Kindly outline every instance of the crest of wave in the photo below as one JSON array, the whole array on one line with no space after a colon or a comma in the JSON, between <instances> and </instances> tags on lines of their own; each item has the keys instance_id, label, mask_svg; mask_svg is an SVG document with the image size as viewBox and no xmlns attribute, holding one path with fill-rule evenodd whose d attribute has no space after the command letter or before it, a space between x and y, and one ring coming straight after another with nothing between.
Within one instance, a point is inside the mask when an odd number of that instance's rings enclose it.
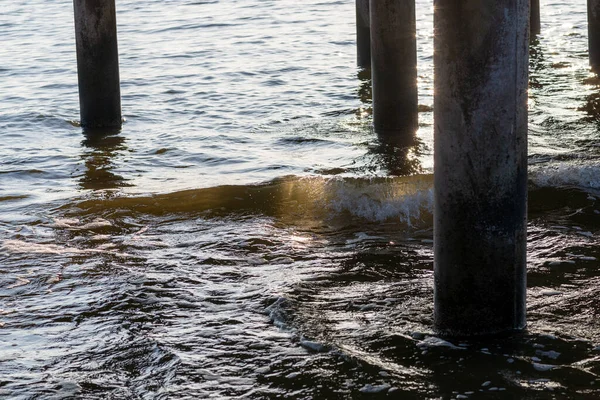
<instances>
[{"instance_id":1,"label":"crest of wave","mask_svg":"<svg viewBox=\"0 0 600 400\"><path fill-rule=\"evenodd\" d=\"M539 187L576 187L594 189L600 189L600 162L597 161L592 163L560 163L548 165L540 165L530 169L529 177L532 183Z\"/></svg>"},{"instance_id":2,"label":"crest of wave","mask_svg":"<svg viewBox=\"0 0 600 400\"><path fill-rule=\"evenodd\" d=\"M421 220L425 214L431 215L433 210L433 189L430 176L415 176L413 177L394 178L352 179L330 179L325 185L325 189L328 194L327 208L337 213L347 212L354 216L374 222L382 222L388 220L395 220L411 225L416 221Z\"/></svg>"}]
</instances>

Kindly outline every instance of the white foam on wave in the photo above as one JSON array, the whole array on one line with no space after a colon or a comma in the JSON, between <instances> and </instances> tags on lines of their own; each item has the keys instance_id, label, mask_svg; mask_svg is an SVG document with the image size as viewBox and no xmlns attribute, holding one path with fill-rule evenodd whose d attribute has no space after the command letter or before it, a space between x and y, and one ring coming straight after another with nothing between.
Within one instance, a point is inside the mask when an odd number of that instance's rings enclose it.
<instances>
[{"instance_id":1,"label":"white foam on wave","mask_svg":"<svg viewBox=\"0 0 600 400\"><path fill-rule=\"evenodd\" d=\"M319 195L321 199L326 198L325 209L330 213L338 214L344 213L373 222L379 222L395 220L410 225L414 225L424 218L433 215L434 201L433 174L424 174L407 177L387 178L342 178L338 177L325 179L321 178L308 178L310 190L315 190ZM567 162L556 162L529 166L528 181L538 187L573 188L600 190L600 160L582 160ZM582 235L591 236L589 232L581 232ZM592 196L590 200L597 199Z\"/></svg>"},{"instance_id":2,"label":"white foam on wave","mask_svg":"<svg viewBox=\"0 0 600 400\"><path fill-rule=\"evenodd\" d=\"M95 248L81 249L73 247L65 246L49 243L37 243L15 239L6 240L2 243L1 247L5 250L11 253L40 254L71 255L88 254L92 254L96 253L101 254L109 254L122 257L131 257L131 255L114 251L108 247L100 248Z\"/></svg>"},{"instance_id":3,"label":"white foam on wave","mask_svg":"<svg viewBox=\"0 0 600 400\"><path fill-rule=\"evenodd\" d=\"M600 161L581 163L570 162L540 165L536 166L530 166L529 178L532 183L539 187L576 187L594 189L600 189Z\"/></svg>"},{"instance_id":4,"label":"white foam on wave","mask_svg":"<svg viewBox=\"0 0 600 400\"><path fill-rule=\"evenodd\" d=\"M392 179L375 181L361 180L340 180L332 179L326 185L331 196L327 205L330 210L337 213L348 212L354 216L374 222L382 222L388 220L400 221L411 225L423 217L424 213L432 214L433 206L433 188L429 179L418 179L404 180Z\"/></svg>"},{"instance_id":5,"label":"white foam on wave","mask_svg":"<svg viewBox=\"0 0 600 400\"><path fill-rule=\"evenodd\" d=\"M92 230L104 228L111 227L113 226L111 222L102 218L97 218L90 222L86 223L82 223L82 221L76 218L56 218L54 222L54 228L62 228L70 230Z\"/></svg>"},{"instance_id":6,"label":"white foam on wave","mask_svg":"<svg viewBox=\"0 0 600 400\"><path fill-rule=\"evenodd\" d=\"M266 307L265 312L274 325L280 329L284 330L288 330L291 328L287 326L286 309L289 300L284 297L278 297L273 303Z\"/></svg>"},{"instance_id":7,"label":"white foam on wave","mask_svg":"<svg viewBox=\"0 0 600 400\"><path fill-rule=\"evenodd\" d=\"M21 240L6 240L2 243L2 247L6 250L12 253L46 254L78 254L82 253L82 250L74 248L47 243L34 243Z\"/></svg>"}]
</instances>

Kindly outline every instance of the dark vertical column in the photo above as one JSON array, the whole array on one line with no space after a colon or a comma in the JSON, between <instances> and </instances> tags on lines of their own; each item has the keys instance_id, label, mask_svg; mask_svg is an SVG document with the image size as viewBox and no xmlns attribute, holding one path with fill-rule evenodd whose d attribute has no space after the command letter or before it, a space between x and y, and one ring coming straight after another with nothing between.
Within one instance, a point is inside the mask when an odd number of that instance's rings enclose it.
<instances>
[{"instance_id":1,"label":"dark vertical column","mask_svg":"<svg viewBox=\"0 0 600 400\"><path fill-rule=\"evenodd\" d=\"M593 70L597 70L600 69L600 0L587 0L588 22L588 32L589 52L590 64Z\"/></svg>"},{"instance_id":2,"label":"dark vertical column","mask_svg":"<svg viewBox=\"0 0 600 400\"><path fill-rule=\"evenodd\" d=\"M434 71L435 75L434 124L435 177L434 246L435 256L434 269L435 327L439 333L456 336L470 336L492 334L525 328L527 153L527 105L529 25L529 0L488 0L468 1L434 0Z\"/></svg>"},{"instance_id":3,"label":"dark vertical column","mask_svg":"<svg viewBox=\"0 0 600 400\"><path fill-rule=\"evenodd\" d=\"M81 123L84 128L119 128L122 124L116 23L115 0L74 0L75 29L76 39L79 90Z\"/></svg>"},{"instance_id":4,"label":"dark vertical column","mask_svg":"<svg viewBox=\"0 0 600 400\"><path fill-rule=\"evenodd\" d=\"M540 4L540 0L531 0L530 5L530 32L532 36L540 34L541 30Z\"/></svg>"},{"instance_id":5,"label":"dark vertical column","mask_svg":"<svg viewBox=\"0 0 600 400\"><path fill-rule=\"evenodd\" d=\"M369 7L369 0L356 0L356 18L357 40L357 65L362 68L369 68L371 63L370 34Z\"/></svg>"},{"instance_id":6,"label":"dark vertical column","mask_svg":"<svg viewBox=\"0 0 600 400\"><path fill-rule=\"evenodd\" d=\"M406 132L415 133L418 124L417 62L415 0L371 0L370 5L371 33L371 61L373 93L373 120L374 128L377 133Z\"/></svg>"}]
</instances>

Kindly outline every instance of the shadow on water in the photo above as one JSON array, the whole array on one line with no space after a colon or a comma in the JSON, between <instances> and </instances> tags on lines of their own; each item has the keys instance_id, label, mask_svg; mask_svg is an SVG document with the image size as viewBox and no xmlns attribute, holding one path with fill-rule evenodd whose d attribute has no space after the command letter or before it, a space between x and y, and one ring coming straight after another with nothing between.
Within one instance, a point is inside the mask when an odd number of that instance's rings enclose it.
<instances>
[{"instance_id":1,"label":"shadow on water","mask_svg":"<svg viewBox=\"0 0 600 400\"><path fill-rule=\"evenodd\" d=\"M372 92L371 69L360 69L357 74L357 78L359 81L359 85L357 89L357 94L358 98L363 105L355 111L357 119L361 119L372 116Z\"/></svg>"},{"instance_id":2,"label":"shadow on water","mask_svg":"<svg viewBox=\"0 0 600 400\"><path fill-rule=\"evenodd\" d=\"M538 36L536 36L531 38L529 49L529 87L533 89L540 89L544 86L539 80L540 75L547 67L546 62L546 58L544 53Z\"/></svg>"},{"instance_id":3,"label":"shadow on water","mask_svg":"<svg viewBox=\"0 0 600 400\"><path fill-rule=\"evenodd\" d=\"M589 122L593 122L600 123L600 91L596 90L590 94L585 97L585 104L579 107L577 111L582 111L586 113L586 116L584 117L584 121Z\"/></svg>"},{"instance_id":4,"label":"shadow on water","mask_svg":"<svg viewBox=\"0 0 600 400\"><path fill-rule=\"evenodd\" d=\"M375 131L376 137L374 141L368 144L367 155L371 159L370 164L372 170L385 170L390 176L405 176L423 172L420 160L422 157L423 143L416 135L417 126L405 126L401 131L387 132L379 132ZM372 82L370 69L361 69L357 74L357 78L360 83L357 90L357 94L359 99L364 106L356 110L357 118L360 119L372 116Z\"/></svg>"},{"instance_id":5,"label":"shadow on water","mask_svg":"<svg viewBox=\"0 0 600 400\"><path fill-rule=\"evenodd\" d=\"M360 82L358 89L358 96L361 102L370 106L371 105L372 97L371 69L365 69L361 70L357 73L357 77Z\"/></svg>"},{"instance_id":6,"label":"shadow on water","mask_svg":"<svg viewBox=\"0 0 600 400\"><path fill-rule=\"evenodd\" d=\"M423 143L411 130L406 132L382 133L378 133L376 141L369 147L368 152L373 156L373 163L382 169L386 170L389 175L396 176L404 176L411 175L423 172L421 162L422 149Z\"/></svg>"},{"instance_id":7,"label":"shadow on water","mask_svg":"<svg viewBox=\"0 0 600 400\"><path fill-rule=\"evenodd\" d=\"M95 130L94 131L84 130L84 139L81 143L84 151L81 157L84 160L86 169L84 174L80 180L80 186L84 189L92 190L105 189L112 189L122 187L132 186L127 179L113 172L116 167L113 161L122 152L127 150L126 141L125 137L119 134L120 130Z\"/></svg>"},{"instance_id":8,"label":"shadow on water","mask_svg":"<svg viewBox=\"0 0 600 400\"><path fill-rule=\"evenodd\" d=\"M584 79L583 84L592 86L595 88L591 93L584 97L584 102L585 102L582 106L578 107L578 111L582 111L586 113L586 116L582 119L586 122L589 122L599 124L600 122L600 77L596 71L593 76Z\"/></svg>"}]
</instances>

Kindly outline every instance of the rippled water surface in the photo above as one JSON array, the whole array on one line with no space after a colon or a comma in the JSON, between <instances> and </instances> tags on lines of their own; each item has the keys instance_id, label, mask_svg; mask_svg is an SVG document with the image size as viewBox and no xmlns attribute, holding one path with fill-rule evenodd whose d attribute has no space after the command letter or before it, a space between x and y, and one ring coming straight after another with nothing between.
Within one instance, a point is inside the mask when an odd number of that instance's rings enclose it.
<instances>
[{"instance_id":1,"label":"rippled water surface","mask_svg":"<svg viewBox=\"0 0 600 400\"><path fill-rule=\"evenodd\" d=\"M588 69L585 3L580 2L542 3L542 35L531 43L530 73L528 331L515 337L466 341L438 339L432 331L432 201L433 43L431 2L417 0L420 125L415 145L400 147L380 141L371 130L369 73L355 68L354 1L181 0L117 1L124 123L122 131L86 136L79 126L76 67L71 1L19 0L5 3L0 18L0 135L0 399L105 399L293 398L298 399L397 398L600 399L600 242L600 80Z\"/></svg>"}]
</instances>

